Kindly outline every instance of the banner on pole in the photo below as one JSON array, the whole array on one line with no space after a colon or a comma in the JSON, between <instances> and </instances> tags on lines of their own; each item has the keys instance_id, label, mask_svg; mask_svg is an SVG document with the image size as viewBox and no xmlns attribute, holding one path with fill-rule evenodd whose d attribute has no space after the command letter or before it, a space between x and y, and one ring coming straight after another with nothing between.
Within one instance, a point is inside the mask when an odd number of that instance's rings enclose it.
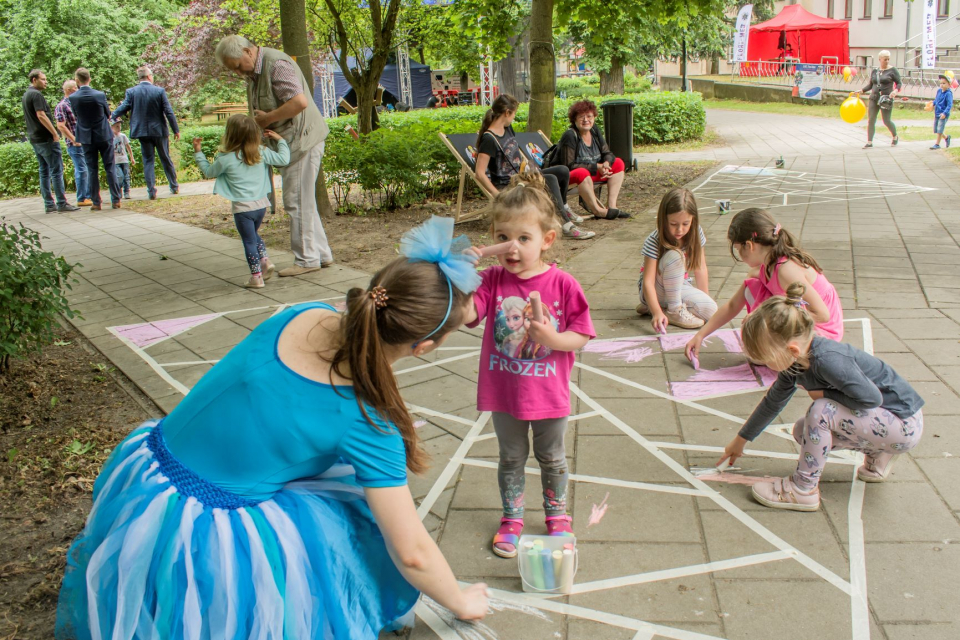
<instances>
[{"instance_id":1,"label":"banner on pole","mask_svg":"<svg viewBox=\"0 0 960 640\"><path fill-rule=\"evenodd\" d=\"M925 69L933 69L936 65L936 34L937 2L934 0L925 0L923 24L923 40L922 63L921 67Z\"/></svg>"},{"instance_id":2,"label":"banner on pole","mask_svg":"<svg viewBox=\"0 0 960 640\"><path fill-rule=\"evenodd\" d=\"M752 4L747 4L742 7L739 12L737 17L733 53L733 62L747 62L748 48L749 29L752 16Z\"/></svg>"}]
</instances>

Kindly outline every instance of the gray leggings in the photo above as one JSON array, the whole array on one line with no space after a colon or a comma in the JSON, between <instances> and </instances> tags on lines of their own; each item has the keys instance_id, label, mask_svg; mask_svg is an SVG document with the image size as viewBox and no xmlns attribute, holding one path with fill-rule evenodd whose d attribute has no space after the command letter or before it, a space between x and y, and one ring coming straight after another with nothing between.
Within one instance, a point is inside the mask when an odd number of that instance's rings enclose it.
<instances>
[{"instance_id":1,"label":"gray leggings","mask_svg":"<svg viewBox=\"0 0 960 640\"><path fill-rule=\"evenodd\" d=\"M897 137L897 129L891 118L892 114L892 108L888 109L881 109L879 105L878 101L872 99L868 101L868 143L872 143L874 136L878 111L881 116L884 124L888 129L893 137Z\"/></svg>"},{"instance_id":2,"label":"gray leggings","mask_svg":"<svg viewBox=\"0 0 960 640\"><path fill-rule=\"evenodd\" d=\"M503 506L504 518L524 518L525 464L529 454L528 429L532 427L534 454L540 466L545 515L549 516L566 515L566 498L568 479L568 468L565 454L564 437L568 422L568 417L530 421L520 420L506 413L494 412L492 418L499 444L500 456L498 471L498 480Z\"/></svg>"}]
</instances>

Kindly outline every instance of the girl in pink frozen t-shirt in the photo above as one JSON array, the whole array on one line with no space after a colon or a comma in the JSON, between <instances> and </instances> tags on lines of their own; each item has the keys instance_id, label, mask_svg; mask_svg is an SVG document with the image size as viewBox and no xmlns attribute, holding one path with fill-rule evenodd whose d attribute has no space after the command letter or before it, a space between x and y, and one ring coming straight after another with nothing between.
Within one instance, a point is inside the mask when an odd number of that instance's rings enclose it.
<instances>
[{"instance_id":1,"label":"girl in pink frozen t-shirt","mask_svg":"<svg viewBox=\"0 0 960 640\"><path fill-rule=\"evenodd\" d=\"M482 283L474 296L476 316L465 320L470 327L487 318L482 344L478 391L478 409L491 412L500 451L498 478L504 514L493 540L493 552L508 559L517 555L517 545L523 526L525 473L523 469L529 453L528 429L533 429L534 453L540 465L547 528L549 535L572 535L571 520L565 508L568 476L564 439L570 408L569 381L576 351L595 335L584 292L574 277L543 261L543 255L556 241L559 229L554 216L554 205L539 175L526 173L514 177L512 187L498 193L492 206L492 235L497 243L515 242L511 251L498 257L499 264L481 271ZM541 322L535 320L533 293L539 293Z\"/></svg>"}]
</instances>

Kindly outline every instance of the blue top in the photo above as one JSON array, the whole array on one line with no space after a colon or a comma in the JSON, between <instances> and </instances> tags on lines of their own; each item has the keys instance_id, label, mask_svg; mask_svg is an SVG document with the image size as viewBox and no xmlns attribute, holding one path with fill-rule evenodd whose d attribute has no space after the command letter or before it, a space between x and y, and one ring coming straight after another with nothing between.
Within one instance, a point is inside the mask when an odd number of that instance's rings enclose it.
<instances>
[{"instance_id":1,"label":"blue top","mask_svg":"<svg viewBox=\"0 0 960 640\"><path fill-rule=\"evenodd\" d=\"M277 347L280 335L289 322L306 309L335 309L323 303L309 303L291 307L265 321L209 371L163 422L163 437L172 455L203 479L223 489L256 501L268 499L288 482L320 475L341 458L354 466L358 483L366 487L392 487L407 484L404 442L395 426L380 420L372 410L367 412L380 426L368 424L359 409L352 386L334 386L311 380L289 369L278 357Z\"/></svg>"},{"instance_id":2,"label":"blue top","mask_svg":"<svg viewBox=\"0 0 960 640\"><path fill-rule=\"evenodd\" d=\"M195 152L195 160L204 175L209 178L217 177L213 192L231 201L251 202L266 197L270 192L270 182L272 175L268 170L266 165L279 166L288 165L290 158L290 151L287 142L281 139L278 143L278 150L274 151L265 146L260 146L261 162L254 165L247 165L242 161L237 153L219 153L212 166L202 152Z\"/></svg>"},{"instance_id":3,"label":"blue top","mask_svg":"<svg viewBox=\"0 0 960 640\"><path fill-rule=\"evenodd\" d=\"M953 100L953 92L949 89L946 90L938 89L934 102L935 113L935 117L939 118L941 114L945 114L949 118L951 113Z\"/></svg>"}]
</instances>

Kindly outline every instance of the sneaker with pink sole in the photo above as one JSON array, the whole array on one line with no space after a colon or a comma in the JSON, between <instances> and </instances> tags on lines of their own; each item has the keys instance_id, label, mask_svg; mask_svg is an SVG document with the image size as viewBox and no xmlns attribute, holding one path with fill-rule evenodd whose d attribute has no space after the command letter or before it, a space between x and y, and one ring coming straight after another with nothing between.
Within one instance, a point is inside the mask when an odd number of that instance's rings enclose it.
<instances>
[{"instance_id":1,"label":"sneaker with pink sole","mask_svg":"<svg viewBox=\"0 0 960 640\"><path fill-rule=\"evenodd\" d=\"M812 512L818 510L820 503L820 496L818 488L808 492L802 492L794 483L791 477L777 478L771 482L764 482L754 485L752 489L753 496L762 505L773 508L807 512Z\"/></svg>"},{"instance_id":2,"label":"sneaker with pink sole","mask_svg":"<svg viewBox=\"0 0 960 640\"><path fill-rule=\"evenodd\" d=\"M888 453L880 453L874 456L865 455L864 465L858 468L857 475L861 481L869 483L875 483L884 482L887 478L891 470L895 456Z\"/></svg>"}]
</instances>

